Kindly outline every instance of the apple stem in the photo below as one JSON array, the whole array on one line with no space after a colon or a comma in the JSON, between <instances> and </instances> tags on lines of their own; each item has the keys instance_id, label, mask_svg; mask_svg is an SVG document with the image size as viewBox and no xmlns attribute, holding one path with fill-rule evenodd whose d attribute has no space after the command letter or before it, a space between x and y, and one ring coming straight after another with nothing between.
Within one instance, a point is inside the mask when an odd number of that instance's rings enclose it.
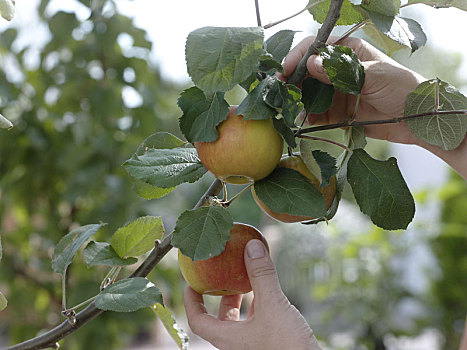
<instances>
[{"instance_id":1,"label":"apple stem","mask_svg":"<svg viewBox=\"0 0 467 350\"><path fill-rule=\"evenodd\" d=\"M223 198L222 202L226 202L227 200L227 187L225 182L223 181L222 181L223 197Z\"/></svg>"},{"instance_id":2,"label":"apple stem","mask_svg":"<svg viewBox=\"0 0 467 350\"><path fill-rule=\"evenodd\" d=\"M298 138L300 138L314 140L327 142L338 146L346 150L347 151L352 152L352 150L350 148L343 144L332 140L320 137L304 135L297 135Z\"/></svg>"},{"instance_id":3,"label":"apple stem","mask_svg":"<svg viewBox=\"0 0 467 350\"><path fill-rule=\"evenodd\" d=\"M254 184L252 183L247 186L246 186L229 200L227 201L223 200L222 202L219 203L223 206L222 207L226 208L232 204L232 202L242 194Z\"/></svg>"}]
</instances>

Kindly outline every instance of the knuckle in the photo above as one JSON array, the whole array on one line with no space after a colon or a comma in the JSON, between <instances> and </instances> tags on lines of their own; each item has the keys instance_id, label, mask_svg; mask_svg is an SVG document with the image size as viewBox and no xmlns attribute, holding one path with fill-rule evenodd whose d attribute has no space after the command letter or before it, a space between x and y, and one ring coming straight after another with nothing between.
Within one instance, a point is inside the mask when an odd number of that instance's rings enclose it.
<instances>
[{"instance_id":1,"label":"knuckle","mask_svg":"<svg viewBox=\"0 0 467 350\"><path fill-rule=\"evenodd\" d=\"M259 264L255 266L251 269L252 275L251 277L255 278L258 277L274 275L276 274L276 271L274 267L270 264Z\"/></svg>"}]
</instances>

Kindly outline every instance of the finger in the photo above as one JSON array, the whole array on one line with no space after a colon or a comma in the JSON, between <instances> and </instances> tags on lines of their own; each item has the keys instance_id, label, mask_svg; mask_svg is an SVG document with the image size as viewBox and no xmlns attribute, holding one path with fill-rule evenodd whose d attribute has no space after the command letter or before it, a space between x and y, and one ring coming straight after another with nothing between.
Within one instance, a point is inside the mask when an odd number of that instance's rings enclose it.
<instances>
[{"instance_id":1,"label":"finger","mask_svg":"<svg viewBox=\"0 0 467 350\"><path fill-rule=\"evenodd\" d=\"M271 303L271 300L276 300L280 298L284 298L278 279L275 267L265 247L261 241L254 239L247 243L244 256L245 263L249 278L255 297L255 307L258 309Z\"/></svg>"},{"instance_id":2,"label":"finger","mask_svg":"<svg viewBox=\"0 0 467 350\"><path fill-rule=\"evenodd\" d=\"M208 314L204 304L203 297L188 286L185 290L184 297L184 302L188 323L192 331L196 334L209 342L214 343L218 341L219 333L226 335L228 331L225 327L228 326L228 322L221 321L213 316ZM219 332L222 328L223 332Z\"/></svg>"},{"instance_id":3,"label":"finger","mask_svg":"<svg viewBox=\"0 0 467 350\"><path fill-rule=\"evenodd\" d=\"M240 318L240 308L242 300L242 295L241 294L237 295L227 295L222 297L219 307L218 315L218 319L224 321L238 321Z\"/></svg>"},{"instance_id":4,"label":"finger","mask_svg":"<svg viewBox=\"0 0 467 350\"><path fill-rule=\"evenodd\" d=\"M293 72L303 56L304 56L308 48L314 40L313 35L304 39L287 54L285 58L283 63L284 73L285 76L289 76Z\"/></svg>"},{"instance_id":5,"label":"finger","mask_svg":"<svg viewBox=\"0 0 467 350\"><path fill-rule=\"evenodd\" d=\"M307 68L310 75L314 78L319 80L324 83L328 84L332 84L331 83L327 75L323 66L323 62L321 57L319 56L313 55L308 59L307 64Z\"/></svg>"},{"instance_id":6,"label":"finger","mask_svg":"<svg viewBox=\"0 0 467 350\"><path fill-rule=\"evenodd\" d=\"M249 313L248 311L247 319L251 318L254 314L254 303L255 299L253 299L250 306Z\"/></svg>"}]
</instances>

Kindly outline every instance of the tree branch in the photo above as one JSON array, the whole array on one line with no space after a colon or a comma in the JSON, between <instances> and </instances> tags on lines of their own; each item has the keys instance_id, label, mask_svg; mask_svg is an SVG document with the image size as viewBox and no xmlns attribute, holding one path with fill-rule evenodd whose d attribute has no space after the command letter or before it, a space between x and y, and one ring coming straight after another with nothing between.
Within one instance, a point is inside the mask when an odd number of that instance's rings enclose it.
<instances>
[{"instance_id":1,"label":"tree branch","mask_svg":"<svg viewBox=\"0 0 467 350\"><path fill-rule=\"evenodd\" d=\"M333 129L354 126L359 126L376 125L398 123L407 120L414 119L426 116L442 115L446 115L459 114L467 115L467 110L453 110L449 111L434 111L422 113L390 119L379 120L365 121L353 121L351 120L339 123L325 125L305 128L297 131L295 135L301 135L307 133Z\"/></svg>"},{"instance_id":2,"label":"tree branch","mask_svg":"<svg viewBox=\"0 0 467 350\"><path fill-rule=\"evenodd\" d=\"M288 79L288 83L292 84L297 85L302 81L305 76L307 72L306 64L309 57L314 54L319 54L318 48L325 46L326 42L330 36L331 32L334 27L340 16L340 12L343 0L331 0L330 8L326 18L318 32L318 33L313 43L311 44L306 53L302 58L295 70Z\"/></svg>"},{"instance_id":3,"label":"tree branch","mask_svg":"<svg viewBox=\"0 0 467 350\"><path fill-rule=\"evenodd\" d=\"M260 12L259 5L259 0L255 0L255 5L256 13L257 23L258 27L262 27Z\"/></svg>"},{"instance_id":4,"label":"tree branch","mask_svg":"<svg viewBox=\"0 0 467 350\"><path fill-rule=\"evenodd\" d=\"M6 350L29 350L42 349L50 347L55 348L57 342L77 330L96 317L104 312L96 307L93 301L88 306L76 315L76 322L73 326L66 320L56 327L41 335L26 341L10 347ZM172 233L170 233L157 245L145 260L128 278L139 277L146 277L158 263L173 247L171 244ZM222 182L216 179L196 204L195 209L207 203L211 197L215 196L222 190Z\"/></svg>"}]
</instances>

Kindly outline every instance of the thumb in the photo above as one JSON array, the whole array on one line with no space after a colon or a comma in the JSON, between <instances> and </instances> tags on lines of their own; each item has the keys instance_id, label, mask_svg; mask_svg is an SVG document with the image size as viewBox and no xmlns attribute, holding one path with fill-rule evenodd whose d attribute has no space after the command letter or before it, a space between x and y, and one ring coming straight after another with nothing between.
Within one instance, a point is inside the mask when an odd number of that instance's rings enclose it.
<instances>
[{"instance_id":1,"label":"thumb","mask_svg":"<svg viewBox=\"0 0 467 350\"><path fill-rule=\"evenodd\" d=\"M251 285L255 296L255 306L260 306L264 302L270 302L271 298L283 297L283 295L274 265L263 243L260 240L254 239L248 242L245 249L244 258L245 264Z\"/></svg>"},{"instance_id":2,"label":"thumb","mask_svg":"<svg viewBox=\"0 0 467 350\"><path fill-rule=\"evenodd\" d=\"M325 71L323 66L323 62L322 58L318 55L313 55L308 59L307 64L307 68L310 75L314 78L319 80L324 83L328 84L332 84L331 83Z\"/></svg>"}]
</instances>

